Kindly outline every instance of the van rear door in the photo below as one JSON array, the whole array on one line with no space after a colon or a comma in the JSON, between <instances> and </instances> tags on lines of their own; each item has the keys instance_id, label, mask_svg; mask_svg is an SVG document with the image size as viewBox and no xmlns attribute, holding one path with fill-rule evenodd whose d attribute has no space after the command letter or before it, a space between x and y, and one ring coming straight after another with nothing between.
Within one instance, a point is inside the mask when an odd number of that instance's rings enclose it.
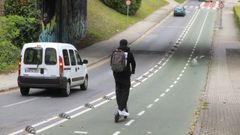
<instances>
[{"instance_id":1,"label":"van rear door","mask_svg":"<svg viewBox=\"0 0 240 135\"><path fill-rule=\"evenodd\" d=\"M43 54L43 50L44 50L42 46L38 45L35 47L28 47L24 50L23 57L23 63L21 71L21 75L25 76L40 77L44 77L44 73Z\"/></svg>"},{"instance_id":2,"label":"van rear door","mask_svg":"<svg viewBox=\"0 0 240 135\"><path fill-rule=\"evenodd\" d=\"M60 59L56 56L58 56L57 51L55 48L50 47L46 47L45 49L44 58L45 69L44 70L44 77L52 79L54 79L60 76L59 69L59 60L57 59Z\"/></svg>"}]
</instances>

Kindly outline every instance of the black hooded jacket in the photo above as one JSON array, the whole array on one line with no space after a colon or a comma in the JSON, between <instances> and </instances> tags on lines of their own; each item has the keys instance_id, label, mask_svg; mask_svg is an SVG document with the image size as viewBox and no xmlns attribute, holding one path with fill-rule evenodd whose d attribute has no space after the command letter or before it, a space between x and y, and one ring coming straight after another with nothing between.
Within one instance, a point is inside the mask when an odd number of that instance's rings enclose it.
<instances>
[{"instance_id":1,"label":"black hooded jacket","mask_svg":"<svg viewBox=\"0 0 240 135\"><path fill-rule=\"evenodd\" d=\"M127 60L127 65L126 69L122 72L113 72L115 80L118 82L128 84L130 83L130 78L131 74L134 74L135 73L136 63L133 55L132 52L131 52L129 47L125 46L121 46L117 49L119 49L123 51L128 53Z\"/></svg>"}]
</instances>

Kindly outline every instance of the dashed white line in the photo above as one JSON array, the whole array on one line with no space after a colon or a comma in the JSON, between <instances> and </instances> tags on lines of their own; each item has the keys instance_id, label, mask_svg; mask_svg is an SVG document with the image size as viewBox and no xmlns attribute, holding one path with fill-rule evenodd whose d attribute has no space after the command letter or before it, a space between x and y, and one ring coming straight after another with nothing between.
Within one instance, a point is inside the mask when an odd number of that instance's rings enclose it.
<instances>
[{"instance_id":1,"label":"dashed white line","mask_svg":"<svg viewBox=\"0 0 240 135\"><path fill-rule=\"evenodd\" d=\"M166 96L165 95L165 93L163 93L159 96L162 97Z\"/></svg>"},{"instance_id":2,"label":"dashed white line","mask_svg":"<svg viewBox=\"0 0 240 135\"><path fill-rule=\"evenodd\" d=\"M166 89L165 91L166 93L170 91L170 89Z\"/></svg>"},{"instance_id":3,"label":"dashed white line","mask_svg":"<svg viewBox=\"0 0 240 135\"><path fill-rule=\"evenodd\" d=\"M88 134L88 132L82 131L74 131L75 134Z\"/></svg>"},{"instance_id":4,"label":"dashed white line","mask_svg":"<svg viewBox=\"0 0 240 135\"><path fill-rule=\"evenodd\" d=\"M144 82L149 78L146 78L141 81Z\"/></svg>"},{"instance_id":5,"label":"dashed white line","mask_svg":"<svg viewBox=\"0 0 240 135\"><path fill-rule=\"evenodd\" d=\"M159 98L158 98L154 100L155 103L159 101Z\"/></svg>"},{"instance_id":6,"label":"dashed white line","mask_svg":"<svg viewBox=\"0 0 240 135\"><path fill-rule=\"evenodd\" d=\"M33 101L38 99L38 97L34 98L26 100L19 102L7 105L1 106L4 108L6 108L14 106L21 104L22 104Z\"/></svg>"},{"instance_id":7,"label":"dashed white line","mask_svg":"<svg viewBox=\"0 0 240 135\"><path fill-rule=\"evenodd\" d=\"M153 75L152 72L149 76L150 77L154 76Z\"/></svg>"},{"instance_id":8,"label":"dashed white line","mask_svg":"<svg viewBox=\"0 0 240 135\"><path fill-rule=\"evenodd\" d=\"M101 102L96 105L94 105L94 108L96 108L110 101L108 100L104 100L106 101Z\"/></svg>"},{"instance_id":9,"label":"dashed white line","mask_svg":"<svg viewBox=\"0 0 240 135\"><path fill-rule=\"evenodd\" d=\"M129 126L136 120L130 120L129 122L125 124L125 126Z\"/></svg>"},{"instance_id":10,"label":"dashed white line","mask_svg":"<svg viewBox=\"0 0 240 135\"><path fill-rule=\"evenodd\" d=\"M173 88L174 86L175 85L171 85L170 88Z\"/></svg>"},{"instance_id":11,"label":"dashed white line","mask_svg":"<svg viewBox=\"0 0 240 135\"><path fill-rule=\"evenodd\" d=\"M148 109L152 107L153 105L154 104L149 104L147 107Z\"/></svg>"},{"instance_id":12,"label":"dashed white line","mask_svg":"<svg viewBox=\"0 0 240 135\"><path fill-rule=\"evenodd\" d=\"M179 81L174 81L174 84L177 84L178 82Z\"/></svg>"},{"instance_id":13,"label":"dashed white line","mask_svg":"<svg viewBox=\"0 0 240 135\"><path fill-rule=\"evenodd\" d=\"M186 70L182 70L182 73L186 72L184 71Z\"/></svg>"},{"instance_id":14,"label":"dashed white line","mask_svg":"<svg viewBox=\"0 0 240 135\"><path fill-rule=\"evenodd\" d=\"M138 86L139 84L140 86L140 83L136 83L138 84L133 85L134 88Z\"/></svg>"},{"instance_id":15,"label":"dashed white line","mask_svg":"<svg viewBox=\"0 0 240 135\"><path fill-rule=\"evenodd\" d=\"M138 116L140 116L144 114L146 112L144 111L140 111L142 112L138 113Z\"/></svg>"},{"instance_id":16,"label":"dashed white line","mask_svg":"<svg viewBox=\"0 0 240 135\"><path fill-rule=\"evenodd\" d=\"M119 135L121 132L120 131L116 131L113 135Z\"/></svg>"}]
</instances>

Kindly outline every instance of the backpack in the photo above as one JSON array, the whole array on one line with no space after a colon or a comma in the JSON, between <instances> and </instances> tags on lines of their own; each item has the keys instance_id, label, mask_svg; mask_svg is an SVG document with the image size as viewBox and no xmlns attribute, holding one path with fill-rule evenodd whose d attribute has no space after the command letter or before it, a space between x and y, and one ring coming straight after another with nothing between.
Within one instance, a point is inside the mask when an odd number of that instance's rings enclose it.
<instances>
[{"instance_id":1,"label":"backpack","mask_svg":"<svg viewBox=\"0 0 240 135\"><path fill-rule=\"evenodd\" d=\"M112 71L117 72L121 72L125 70L127 63L127 53L119 49L115 49L117 50L113 51L111 58L110 64Z\"/></svg>"}]
</instances>

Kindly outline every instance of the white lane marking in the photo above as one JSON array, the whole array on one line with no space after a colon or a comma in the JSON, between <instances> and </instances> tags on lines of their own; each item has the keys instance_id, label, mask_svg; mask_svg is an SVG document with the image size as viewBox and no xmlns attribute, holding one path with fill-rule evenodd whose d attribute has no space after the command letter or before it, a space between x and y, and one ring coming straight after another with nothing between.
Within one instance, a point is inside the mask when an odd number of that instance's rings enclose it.
<instances>
[{"instance_id":1,"label":"white lane marking","mask_svg":"<svg viewBox=\"0 0 240 135\"><path fill-rule=\"evenodd\" d=\"M105 96L110 96L116 93L114 92L116 91L114 91L110 93Z\"/></svg>"},{"instance_id":2,"label":"white lane marking","mask_svg":"<svg viewBox=\"0 0 240 135\"><path fill-rule=\"evenodd\" d=\"M99 98L95 100L90 102L90 104L93 104L103 99L101 98L103 97Z\"/></svg>"},{"instance_id":3,"label":"white lane marking","mask_svg":"<svg viewBox=\"0 0 240 135\"><path fill-rule=\"evenodd\" d=\"M141 81L144 82L148 79L146 78Z\"/></svg>"},{"instance_id":4,"label":"white lane marking","mask_svg":"<svg viewBox=\"0 0 240 135\"><path fill-rule=\"evenodd\" d=\"M159 96L162 97L166 96L165 95L165 93L163 93Z\"/></svg>"},{"instance_id":5,"label":"white lane marking","mask_svg":"<svg viewBox=\"0 0 240 135\"><path fill-rule=\"evenodd\" d=\"M64 112L68 114L74 112L83 108L85 106L80 106L78 107L73 109L66 112Z\"/></svg>"},{"instance_id":6,"label":"white lane marking","mask_svg":"<svg viewBox=\"0 0 240 135\"><path fill-rule=\"evenodd\" d=\"M138 116L140 116L144 114L146 112L144 111L140 111L142 112L138 113Z\"/></svg>"},{"instance_id":7,"label":"white lane marking","mask_svg":"<svg viewBox=\"0 0 240 135\"><path fill-rule=\"evenodd\" d=\"M139 81L144 77L141 76L136 79Z\"/></svg>"},{"instance_id":8,"label":"white lane marking","mask_svg":"<svg viewBox=\"0 0 240 135\"><path fill-rule=\"evenodd\" d=\"M170 88L173 88L174 86L175 85L171 85Z\"/></svg>"},{"instance_id":9,"label":"white lane marking","mask_svg":"<svg viewBox=\"0 0 240 135\"><path fill-rule=\"evenodd\" d=\"M174 84L177 84L178 81L174 81Z\"/></svg>"},{"instance_id":10,"label":"white lane marking","mask_svg":"<svg viewBox=\"0 0 240 135\"><path fill-rule=\"evenodd\" d=\"M87 109L82 111L78 113L71 116L71 118L74 118L87 112L93 109L89 108Z\"/></svg>"},{"instance_id":11,"label":"white lane marking","mask_svg":"<svg viewBox=\"0 0 240 135\"><path fill-rule=\"evenodd\" d=\"M130 120L129 122L125 124L125 126L129 126L136 120Z\"/></svg>"},{"instance_id":12,"label":"white lane marking","mask_svg":"<svg viewBox=\"0 0 240 135\"><path fill-rule=\"evenodd\" d=\"M154 100L155 103L159 101L159 98L158 98Z\"/></svg>"},{"instance_id":13,"label":"white lane marking","mask_svg":"<svg viewBox=\"0 0 240 135\"><path fill-rule=\"evenodd\" d=\"M59 117L55 116L51 118L41 122L37 123L33 125L32 126L32 127L36 127L49 122L58 118Z\"/></svg>"},{"instance_id":14,"label":"white lane marking","mask_svg":"<svg viewBox=\"0 0 240 135\"><path fill-rule=\"evenodd\" d=\"M141 84L139 83L138 83L134 85L133 88L137 87L137 86Z\"/></svg>"},{"instance_id":15,"label":"white lane marking","mask_svg":"<svg viewBox=\"0 0 240 135\"><path fill-rule=\"evenodd\" d=\"M121 132L120 131L116 131L113 135L119 135Z\"/></svg>"},{"instance_id":16,"label":"white lane marking","mask_svg":"<svg viewBox=\"0 0 240 135\"><path fill-rule=\"evenodd\" d=\"M147 107L148 109L152 107L153 105L154 104L149 104Z\"/></svg>"},{"instance_id":17,"label":"white lane marking","mask_svg":"<svg viewBox=\"0 0 240 135\"><path fill-rule=\"evenodd\" d=\"M20 129L22 130L19 130L15 132L8 134L9 135L16 135L21 133L25 131L26 130Z\"/></svg>"},{"instance_id":18,"label":"white lane marking","mask_svg":"<svg viewBox=\"0 0 240 135\"><path fill-rule=\"evenodd\" d=\"M116 96L114 96L111 98L112 100L116 99Z\"/></svg>"},{"instance_id":19,"label":"white lane marking","mask_svg":"<svg viewBox=\"0 0 240 135\"><path fill-rule=\"evenodd\" d=\"M187 67L185 65L184 69L185 71Z\"/></svg>"},{"instance_id":20,"label":"white lane marking","mask_svg":"<svg viewBox=\"0 0 240 135\"><path fill-rule=\"evenodd\" d=\"M186 72L184 71L186 70L182 70L182 73Z\"/></svg>"},{"instance_id":21,"label":"white lane marking","mask_svg":"<svg viewBox=\"0 0 240 135\"><path fill-rule=\"evenodd\" d=\"M177 80L180 80L180 77L177 77Z\"/></svg>"},{"instance_id":22,"label":"white lane marking","mask_svg":"<svg viewBox=\"0 0 240 135\"><path fill-rule=\"evenodd\" d=\"M88 134L88 132L82 131L74 131L75 134Z\"/></svg>"},{"instance_id":23,"label":"white lane marking","mask_svg":"<svg viewBox=\"0 0 240 135\"><path fill-rule=\"evenodd\" d=\"M101 102L96 105L94 105L94 108L96 108L110 101L108 100L104 100L106 101Z\"/></svg>"},{"instance_id":24,"label":"white lane marking","mask_svg":"<svg viewBox=\"0 0 240 135\"><path fill-rule=\"evenodd\" d=\"M149 77L152 77L153 75L154 74L150 74Z\"/></svg>"},{"instance_id":25,"label":"white lane marking","mask_svg":"<svg viewBox=\"0 0 240 135\"><path fill-rule=\"evenodd\" d=\"M35 98L34 98L26 100L19 102L14 103L7 105L1 106L4 108L6 108L14 106L21 104L22 104L33 101L38 99L38 97L37 97Z\"/></svg>"},{"instance_id":26,"label":"white lane marking","mask_svg":"<svg viewBox=\"0 0 240 135\"><path fill-rule=\"evenodd\" d=\"M44 131L48 129L58 125L65 122L66 121L68 120L66 119L62 119L64 120L61 120L57 122L45 127L41 129L36 131L36 133L39 133Z\"/></svg>"},{"instance_id":27,"label":"white lane marking","mask_svg":"<svg viewBox=\"0 0 240 135\"><path fill-rule=\"evenodd\" d=\"M170 89L166 89L165 91L166 93L170 91Z\"/></svg>"},{"instance_id":28,"label":"white lane marking","mask_svg":"<svg viewBox=\"0 0 240 135\"><path fill-rule=\"evenodd\" d=\"M182 72L179 76L180 77L184 76L183 75Z\"/></svg>"}]
</instances>

